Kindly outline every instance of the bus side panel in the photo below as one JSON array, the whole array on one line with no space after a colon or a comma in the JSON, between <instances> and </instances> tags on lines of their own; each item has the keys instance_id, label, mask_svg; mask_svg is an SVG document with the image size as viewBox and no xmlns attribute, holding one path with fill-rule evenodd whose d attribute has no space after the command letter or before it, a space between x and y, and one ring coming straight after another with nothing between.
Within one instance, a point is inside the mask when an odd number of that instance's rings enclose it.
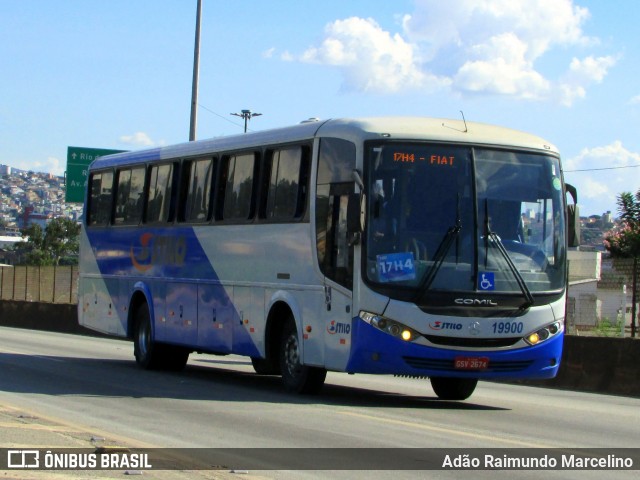
<instances>
[{"instance_id":1,"label":"bus side panel","mask_svg":"<svg viewBox=\"0 0 640 480\"><path fill-rule=\"evenodd\" d=\"M234 286L233 291L233 295L237 321L233 322L233 353L253 357L257 357L264 356L264 327L265 323L264 314L264 288L252 287Z\"/></svg>"},{"instance_id":2,"label":"bus side panel","mask_svg":"<svg viewBox=\"0 0 640 480\"><path fill-rule=\"evenodd\" d=\"M324 345L326 364L326 368L330 370L344 371L348 361L352 343L352 297L348 290L334 283L332 286L326 285L331 289L330 300L330 308L324 304L317 311L323 312L325 320L325 325L323 330L324 336Z\"/></svg>"},{"instance_id":3,"label":"bus side panel","mask_svg":"<svg viewBox=\"0 0 640 480\"><path fill-rule=\"evenodd\" d=\"M232 349L232 338L233 320L235 316L235 310L231 299L231 295L226 294L224 286L213 284L200 284L198 287L198 338L197 345L201 350L222 353L230 353Z\"/></svg>"},{"instance_id":4,"label":"bus side panel","mask_svg":"<svg viewBox=\"0 0 640 480\"><path fill-rule=\"evenodd\" d=\"M79 319L79 324L87 328L111 335L125 337L127 333L126 330L126 318L123 320L120 316L122 309L117 308L115 299L113 298L107 285L109 283L114 283L114 279L88 278L85 277L81 282L82 286L82 290L79 300L79 309L81 309Z\"/></svg>"},{"instance_id":5,"label":"bus side panel","mask_svg":"<svg viewBox=\"0 0 640 480\"><path fill-rule=\"evenodd\" d=\"M157 331L156 336L157 340L165 341L169 343L190 346L195 346L197 342L198 329L197 328L197 285L194 283L187 283L171 282L167 284L165 317L166 321L164 331L161 333Z\"/></svg>"},{"instance_id":6,"label":"bus side panel","mask_svg":"<svg viewBox=\"0 0 640 480\"><path fill-rule=\"evenodd\" d=\"M115 307L112 285L108 284L109 279L105 279L102 275L85 229L82 229L79 237L80 244L82 272L79 280L78 313L79 325L104 333L116 336L126 336L126 318L124 320L118 315L123 311Z\"/></svg>"}]
</instances>

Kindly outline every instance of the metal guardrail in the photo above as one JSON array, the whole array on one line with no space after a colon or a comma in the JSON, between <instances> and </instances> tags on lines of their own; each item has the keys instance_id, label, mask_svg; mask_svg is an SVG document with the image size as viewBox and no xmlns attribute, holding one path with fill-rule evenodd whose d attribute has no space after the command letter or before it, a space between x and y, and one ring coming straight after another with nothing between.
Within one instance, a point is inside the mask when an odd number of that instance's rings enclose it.
<instances>
[{"instance_id":1,"label":"metal guardrail","mask_svg":"<svg viewBox=\"0 0 640 480\"><path fill-rule=\"evenodd\" d=\"M0 267L0 300L12 300L50 303L77 303L78 285L78 266L12 266L10 267Z\"/></svg>"}]
</instances>

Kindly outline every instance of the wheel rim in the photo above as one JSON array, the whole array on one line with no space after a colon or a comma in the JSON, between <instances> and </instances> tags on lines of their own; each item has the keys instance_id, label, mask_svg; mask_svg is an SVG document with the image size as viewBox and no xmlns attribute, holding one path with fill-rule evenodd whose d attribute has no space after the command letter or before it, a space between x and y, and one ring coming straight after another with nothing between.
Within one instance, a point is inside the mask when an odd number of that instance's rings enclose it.
<instances>
[{"instance_id":1,"label":"wheel rim","mask_svg":"<svg viewBox=\"0 0 640 480\"><path fill-rule=\"evenodd\" d=\"M288 372L293 376L295 376L300 365L299 358L299 353L297 336L295 334L291 334L287 340L285 346L285 361Z\"/></svg>"}]
</instances>

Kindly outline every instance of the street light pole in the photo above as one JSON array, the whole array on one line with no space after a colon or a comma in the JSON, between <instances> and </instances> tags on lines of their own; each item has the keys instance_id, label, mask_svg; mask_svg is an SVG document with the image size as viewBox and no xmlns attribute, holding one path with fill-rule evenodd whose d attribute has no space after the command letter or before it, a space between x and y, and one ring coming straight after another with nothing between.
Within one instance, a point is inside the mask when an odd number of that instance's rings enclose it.
<instances>
[{"instance_id":1,"label":"street light pole","mask_svg":"<svg viewBox=\"0 0 640 480\"><path fill-rule=\"evenodd\" d=\"M200 39L201 16L202 4L202 0L197 0L196 25L195 37L194 54L193 71L192 90L191 109L190 124L189 141L194 141L196 138L197 114L198 84L199 75Z\"/></svg>"},{"instance_id":2,"label":"street light pole","mask_svg":"<svg viewBox=\"0 0 640 480\"><path fill-rule=\"evenodd\" d=\"M231 115L238 116L244 119L244 131L246 134L247 130L248 120L249 120L253 117L263 115L260 113L255 113L251 112L251 110L244 109L239 113L231 113Z\"/></svg>"}]
</instances>

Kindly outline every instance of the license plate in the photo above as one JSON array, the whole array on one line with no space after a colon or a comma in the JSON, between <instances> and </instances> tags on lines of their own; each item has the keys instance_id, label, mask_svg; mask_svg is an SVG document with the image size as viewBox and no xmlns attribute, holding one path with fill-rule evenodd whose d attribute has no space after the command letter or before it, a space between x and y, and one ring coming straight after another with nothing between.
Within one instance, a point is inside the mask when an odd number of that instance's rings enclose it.
<instances>
[{"instance_id":1,"label":"license plate","mask_svg":"<svg viewBox=\"0 0 640 480\"><path fill-rule=\"evenodd\" d=\"M483 370L488 368L489 362L489 357L455 357L454 362L454 368L462 370Z\"/></svg>"}]
</instances>

